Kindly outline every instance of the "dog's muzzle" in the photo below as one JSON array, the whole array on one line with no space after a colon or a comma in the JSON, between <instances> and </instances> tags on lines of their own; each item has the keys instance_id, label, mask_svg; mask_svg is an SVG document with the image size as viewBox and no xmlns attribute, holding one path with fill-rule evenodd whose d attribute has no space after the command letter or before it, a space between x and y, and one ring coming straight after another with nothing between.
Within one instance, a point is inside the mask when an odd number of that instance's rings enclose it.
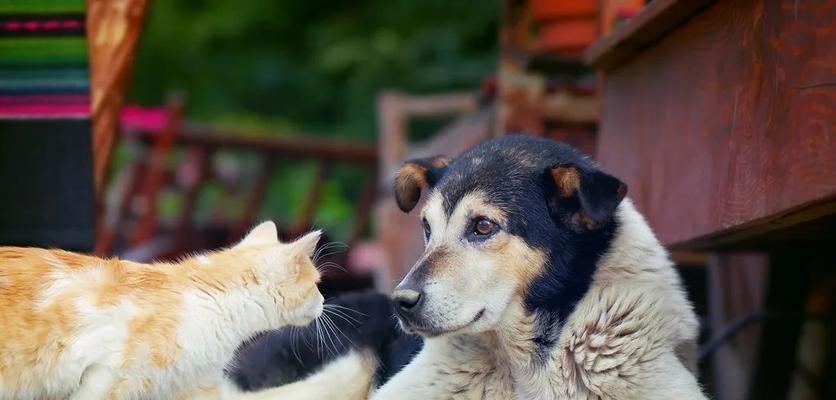
<instances>
[{"instance_id":1,"label":"dog's muzzle","mask_svg":"<svg viewBox=\"0 0 836 400\"><path fill-rule=\"evenodd\" d=\"M419 313L426 297L420 289L403 281L394 291L392 295L393 306L398 316L406 326L411 326L419 322Z\"/></svg>"}]
</instances>

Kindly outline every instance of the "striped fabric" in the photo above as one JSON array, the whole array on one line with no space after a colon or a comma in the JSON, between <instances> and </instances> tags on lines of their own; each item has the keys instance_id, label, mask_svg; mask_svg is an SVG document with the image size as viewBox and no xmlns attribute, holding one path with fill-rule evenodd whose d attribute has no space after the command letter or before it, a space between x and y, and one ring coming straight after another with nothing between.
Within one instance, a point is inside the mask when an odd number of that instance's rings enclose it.
<instances>
[{"instance_id":1,"label":"striped fabric","mask_svg":"<svg viewBox=\"0 0 836 400\"><path fill-rule=\"evenodd\" d=\"M0 119L90 119L90 109L88 51L85 35L84 0L0 0Z\"/></svg>"},{"instance_id":2,"label":"striped fabric","mask_svg":"<svg viewBox=\"0 0 836 400\"><path fill-rule=\"evenodd\" d=\"M89 67L85 20L85 0L0 0L0 181L3 185L0 191L0 245L52 247L83 251L92 251L95 238L95 195L93 187L93 167L91 127Z\"/></svg>"}]
</instances>

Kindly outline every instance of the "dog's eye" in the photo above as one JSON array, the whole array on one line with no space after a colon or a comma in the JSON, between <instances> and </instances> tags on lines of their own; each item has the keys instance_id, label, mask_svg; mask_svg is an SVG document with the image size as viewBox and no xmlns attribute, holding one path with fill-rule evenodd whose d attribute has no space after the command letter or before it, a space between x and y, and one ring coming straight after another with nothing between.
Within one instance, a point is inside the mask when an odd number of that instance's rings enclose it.
<instances>
[{"instance_id":1,"label":"dog's eye","mask_svg":"<svg viewBox=\"0 0 836 400\"><path fill-rule=\"evenodd\" d=\"M484 217L479 217L475 222L473 230L474 233L482 236L489 235L495 232L498 228L497 224L490 220Z\"/></svg>"},{"instance_id":2,"label":"dog's eye","mask_svg":"<svg viewBox=\"0 0 836 400\"><path fill-rule=\"evenodd\" d=\"M424 234L426 240L429 240L431 233L431 229L429 224L426 218L422 218L422 222Z\"/></svg>"}]
</instances>

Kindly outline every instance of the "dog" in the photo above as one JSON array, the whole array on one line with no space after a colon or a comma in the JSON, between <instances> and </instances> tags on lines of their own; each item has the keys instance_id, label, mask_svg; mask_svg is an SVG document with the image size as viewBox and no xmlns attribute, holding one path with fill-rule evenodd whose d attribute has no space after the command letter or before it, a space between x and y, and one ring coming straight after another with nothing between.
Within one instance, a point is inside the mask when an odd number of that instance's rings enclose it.
<instances>
[{"instance_id":1,"label":"dog","mask_svg":"<svg viewBox=\"0 0 836 400\"><path fill-rule=\"evenodd\" d=\"M666 252L628 198L626 185L572 146L531 136L507 135L473 147L454 160L441 156L406 161L395 176L395 198L400 208L408 213L416 207L423 191L429 191L420 214L426 244L424 253L394 290L392 300L401 328L424 337L423 347L408 365L370 394L372 399L705 399L695 375L695 353L698 321ZM367 382L341 378L338 372L367 368L360 360L354 368L323 370L291 385L335 385L371 387Z\"/></svg>"}]
</instances>

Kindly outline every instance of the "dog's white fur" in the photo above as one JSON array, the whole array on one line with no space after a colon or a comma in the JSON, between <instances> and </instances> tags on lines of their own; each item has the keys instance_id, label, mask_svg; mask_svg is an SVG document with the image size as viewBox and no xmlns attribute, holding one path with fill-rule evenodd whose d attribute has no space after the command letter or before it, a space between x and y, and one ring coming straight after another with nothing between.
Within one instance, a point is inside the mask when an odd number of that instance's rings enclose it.
<instances>
[{"instance_id":1,"label":"dog's white fur","mask_svg":"<svg viewBox=\"0 0 836 400\"><path fill-rule=\"evenodd\" d=\"M320 371L302 380L275 388L257 392L241 392L234 388L232 384L227 384L220 399L225 400L260 400L303 399L366 399L369 395L374 376L376 360L373 355L365 352L349 351L348 353L324 366Z\"/></svg>"},{"instance_id":2,"label":"dog's white fur","mask_svg":"<svg viewBox=\"0 0 836 400\"><path fill-rule=\"evenodd\" d=\"M624 199L614 215L619 225L610 249L599 261L590 287L563 325L558 340L544 360L536 360L531 340L535 317L526 313L521 298L513 299L503 313L495 329L482 332L467 331L426 339L423 350L401 371L371 396L373 400L443 399L678 399L689 400L706 399L694 375L696 367L694 356L698 323L667 253L629 199ZM368 387L366 382L341 379L326 368L311 381ZM279 397L279 388L262 392L258 399L288 399L309 397ZM345 386L346 393L358 391ZM434 212L428 203L427 212Z\"/></svg>"},{"instance_id":3,"label":"dog's white fur","mask_svg":"<svg viewBox=\"0 0 836 400\"><path fill-rule=\"evenodd\" d=\"M610 249L599 262L591 286L563 326L557 343L543 366L535 362L530 340L534 318L523 310L520 301L512 301L496 330L479 334L464 334L427 340L424 348L414 361L374 394L374 399L480 398L565 399L705 399L694 375L695 363L693 355L698 325L694 312L686 299L678 277L665 251L629 200L625 199L619 206L615 217L620 224Z\"/></svg>"}]
</instances>

